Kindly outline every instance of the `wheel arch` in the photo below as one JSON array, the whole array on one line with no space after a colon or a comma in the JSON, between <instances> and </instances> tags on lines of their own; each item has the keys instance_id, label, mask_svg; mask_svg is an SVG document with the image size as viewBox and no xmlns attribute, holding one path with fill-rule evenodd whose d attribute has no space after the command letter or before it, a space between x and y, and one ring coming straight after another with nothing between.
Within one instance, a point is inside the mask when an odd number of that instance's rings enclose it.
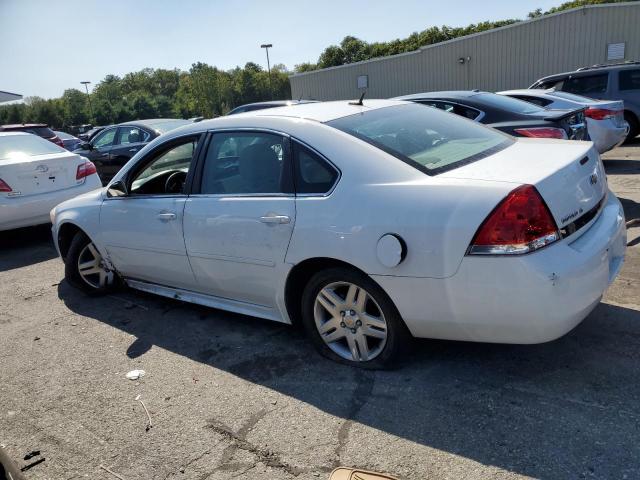
<instances>
[{"instance_id":1,"label":"wheel arch","mask_svg":"<svg viewBox=\"0 0 640 480\"><path fill-rule=\"evenodd\" d=\"M78 232L81 232L88 236L84 230L80 227L74 223L70 222L66 222L61 224L58 228L57 233L57 242L60 255L63 261L66 261L66 257L74 237L75 237Z\"/></svg>"},{"instance_id":2,"label":"wheel arch","mask_svg":"<svg viewBox=\"0 0 640 480\"><path fill-rule=\"evenodd\" d=\"M286 281L284 294L285 306L292 325L299 326L301 321L302 309L302 294L311 277L318 272L326 269L338 267L348 268L365 275L374 282L382 289L392 303L397 312L398 310L394 302L381 285L377 282L369 275L361 269L345 261L329 257L312 257L304 260L295 265L289 272Z\"/></svg>"}]
</instances>

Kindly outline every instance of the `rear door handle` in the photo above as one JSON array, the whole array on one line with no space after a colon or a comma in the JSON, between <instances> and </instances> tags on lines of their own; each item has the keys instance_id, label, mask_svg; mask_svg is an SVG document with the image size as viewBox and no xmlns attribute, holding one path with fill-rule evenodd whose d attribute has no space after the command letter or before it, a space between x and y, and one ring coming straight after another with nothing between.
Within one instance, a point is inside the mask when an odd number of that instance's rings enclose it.
<instances>
[{"instance_id":1,"label":"rear door handle","mask_svg":"<svg viewBox=\"0 0 640 480\"><path fill-rule=\"evenodd\" d=\"M285 215L278 215L271 214L260 217L260 221L263 223L270 224L286 224L290 223L291 220L289 216Z\"/></svg>"},{"instance_id":2,"label":"rear door handle","mask_svg":"<svg viewBox=\"0 0 640 480\"><path fill-rule=\"evenodd\" d=\"M175 220L177 216L175 213L169 212L163 212L157 215L158 219L165 221Z\"/></svg>"}]
</instances>

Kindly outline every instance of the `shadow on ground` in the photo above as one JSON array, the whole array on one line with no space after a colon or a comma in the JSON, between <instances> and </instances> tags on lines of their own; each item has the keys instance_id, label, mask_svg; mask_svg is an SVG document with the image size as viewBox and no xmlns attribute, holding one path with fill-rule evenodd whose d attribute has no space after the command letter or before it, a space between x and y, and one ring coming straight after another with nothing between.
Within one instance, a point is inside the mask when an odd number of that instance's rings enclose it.
<instances>
[{"instance_id":1,"label":"shadow on ground","mask_svg":"<svg viewBox=\"0 0 640 480\"><path fill-rule=\"evenodd\" d=\"M57 256L57 253L51 237L51 224L37 226L0 232L0 272L15 269L49 260Z\"/></svg>"},{"instance_id":2,"label":"shadow on ground","mask_svg":"<svg viewBox=\"0 0 640 480\"><path fill-rule=\"evenodd\" d=\"M126 301L120 302L111 297L89 298L63 283L58 287L59 297L77 314L101 321L137 337L125 354L135 358L156 346L264 386L314 406L323 411L417 443L535 478L640 478L640 444L639 440L640 398L640 312L602 303L577 330L554 342L535 346L513 346L420 340L396 370L371 372L338 365L318 356L299 331L286 326L130 291L118 294ZM348 432L335 438L337 447L348 440ZM135 307L129 300L149 309Z\"/></svg>"}]
</instances>

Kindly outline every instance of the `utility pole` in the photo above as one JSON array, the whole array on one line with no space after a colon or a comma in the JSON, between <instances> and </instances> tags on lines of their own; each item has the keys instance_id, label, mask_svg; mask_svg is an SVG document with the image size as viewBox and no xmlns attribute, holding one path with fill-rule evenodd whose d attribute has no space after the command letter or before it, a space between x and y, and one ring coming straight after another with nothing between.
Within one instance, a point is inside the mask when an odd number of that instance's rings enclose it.
<instances>
[{"instance_id":1,"label":"utility pole","mask_svg":"<svg viewBox=\"0 0 640 480\"><path fill-rule=\"evenodd\" d=\"M271 99L273 99L273 95L272 80L271 76L270 65L268 49L272 48L272 44L262 44L261 47L265 49L266 53L268 69L269 81L269 85L270 95Z\"/></svg>"},{"instance_id":2,"label":"utility pole","mask_svg":"<svg viewBox=\"0 0 640 480\"><path fill-rule=\"evenodd\" d=\"M92 83L89 81L81 81L80 83L84 85L85 87L88 100L90 113L91 119L93 119L93 114L91 102L90 97L88 90L88 84Z\"/></svg>"}]
</instances>

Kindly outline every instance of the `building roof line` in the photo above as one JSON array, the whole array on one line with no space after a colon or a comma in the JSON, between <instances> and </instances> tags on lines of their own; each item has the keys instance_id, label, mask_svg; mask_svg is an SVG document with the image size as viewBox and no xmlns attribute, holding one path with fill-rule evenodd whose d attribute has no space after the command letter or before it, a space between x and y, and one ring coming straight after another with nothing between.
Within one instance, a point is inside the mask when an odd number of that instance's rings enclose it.
<instances>
[{"instance_id":1,"label":"building roof line","mask_svg":"<svg viewBox=\"0 0 640 480\"><path fill-rule=\"evenodd\" d=\"M300 77L321 72L355 66L407 55L417 54L432 48L436 48L451 43L457 42L479 36L484 35L492 34L496 32L532 23L549 19L549 18L598 8L610 8L629 7L633 6L640 7L640 2L635 1L607 4L600 4L586 5L567 10L544 15L531 19L521 20L511 24L459 37L420 47L416 50L396 54L373 58L366 60L304 72L290 74L288 78Z\"/></svg>"}]
</instances>

